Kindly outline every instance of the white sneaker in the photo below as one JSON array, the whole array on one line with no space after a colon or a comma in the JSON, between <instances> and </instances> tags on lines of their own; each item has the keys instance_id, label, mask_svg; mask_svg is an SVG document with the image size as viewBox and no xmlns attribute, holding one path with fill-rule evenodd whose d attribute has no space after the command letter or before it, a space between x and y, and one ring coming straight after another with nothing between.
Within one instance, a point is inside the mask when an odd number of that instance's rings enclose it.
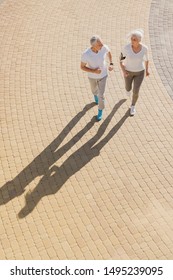
<instances>
[{"instance_id":1,"label":"white sneaker","mask_svg":"<svg viewBox=\"0 0 173 280\"><path fill-rule=\"evenodd\" d=\"M126 91L126 94L129 98L131 94L131 91Z\"/></svg>"},{"instance_id":2,"label":"white sneaker","mask_svg":"<svg viewBox=\"0 0 173 280\"><path fill-rule=\"evenodd\" d=\"M135 106L131 106L130 111L130 115L133 116L135 115L136 111Z\"/></svg>"}]
</instances>

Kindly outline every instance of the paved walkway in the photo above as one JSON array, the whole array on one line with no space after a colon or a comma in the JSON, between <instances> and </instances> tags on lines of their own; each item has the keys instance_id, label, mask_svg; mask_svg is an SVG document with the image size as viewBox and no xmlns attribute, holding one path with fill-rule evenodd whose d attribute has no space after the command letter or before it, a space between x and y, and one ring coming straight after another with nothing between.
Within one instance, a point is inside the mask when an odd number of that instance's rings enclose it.
<instances>
[{"instance_id":1,"label":"paved walkway","mask_svg":"<svg viewBox=\"0 0 173 280\"><path fill-rule=\"evenodd\" d=\"M163 0L161 1L152 1L151 8L151 15L149 20L150 26L150 36L152 53L155 64L155 66L168 93L173 100L173 42L173 1L167 0Z\"/></svg>"},{"instance_id":2,"label":"paved walkway","mask_svg":"<svg viewBox=\"0 0 173 280\"><path fill-rule=\"evenodd\" d=\"M155 34L156 26L152 19L158 14L151 0L131 1L100 0L97 6L97 1L85 0L5 0L0 7L0 85L1 135L0 204L0 259L173 259L173 159L173 143L172 100L168 94L163 81L162 73L157 71L157 64L161 70L163 65L154 60L153 52L150 51L151 76L144 81L137 107L137 115L131 119L127 113L131 101L124 96L123 79L119 70L118 61L120 51L125 42L125 34L135 27L142 27L145 31L145 43L153 50L155 41L157 51L159 46L150 34ZM81 53L88 45L88 40L93 33L98 33L111 48L114 57L115 71L110 74L107 87L107 102L103 121L96 123L94 117L98 111L92 99L86 74L81 72L79 66ZM169 16L162 20L169 23Z\"/></svg>"}]
</instances>

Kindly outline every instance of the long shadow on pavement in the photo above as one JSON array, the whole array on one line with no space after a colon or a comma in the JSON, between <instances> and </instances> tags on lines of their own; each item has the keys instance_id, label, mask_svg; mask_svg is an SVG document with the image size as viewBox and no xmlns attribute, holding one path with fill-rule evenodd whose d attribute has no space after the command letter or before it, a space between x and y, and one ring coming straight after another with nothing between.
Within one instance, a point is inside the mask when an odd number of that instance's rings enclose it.
<instances>
[{"instance_id":1,"label":"long shadow on pavement","mask_svg":"<svg viewBox=\"0 0 173 280\"><path fill-rule=\"evenodd\" d=\"M77 172L91 160L96 156L98 156L100 151L103 147L112 137L118 130L127 118L129 115L129 109L125 114L121 120L114 126L105 138L101 140L98 144L94 145L101 137L104 133L113 116L118 109L127 99L121 99L114 107L110 114L100 126L98 131L95 136L91 138L91 139L75 152L59 167L52 165L59 159L74 145L80 140L83 136L95 123L95 117L79 132L68 142L60 148L58 148L62 142L75 125L76 125L89 109L90 109L96 104L93 103L86 105L83 110L76 115L67 125L53 142L48 146L26 167L12 180L3 185L0 189L0 206L7 203L14 198L23 194L27 185L31 182L38 176L43 176L34 190L25 196L26 204L23 209L19 213L19 218L22 218L28 215L35 207L42 197L56 193L71 176Z\"/></svg>"},{"instance_id":2,"label":"long shadow on pavement","mask_svg":"<svg viewBox=\"0 0 173 280\"><path fill-rule=\"evenodd\" d=\"M114 107L112 111L102 124L100 126L95 136L93 137L81 147L66 159L64 163L59 167L55 166L51 167L48 171L42 178L38 184L32 192L26 194L25 199L25 205L23 209L19 213L19 218L23 218L33 211L33 210L39 202L44 196L51 195L57 193L69 178L91 161L94 157L99 156L100 151L117 132L129 116L129 110L127 110L123 117L120 120L98 144L97 142L102 136L116 111L126 100L120 100ZM95 122L95 117L85 126L84 130L92 127Z\"/></svg>"},{"instance_id":3,"label":"long shadow on pavement","mask_svg":"<svg viewBox=\"0 0 173 280\"><path fill-rule=\"evenodd\" d=\"M79 141L80 138L87 132L87 128L83 129L78 133L66 144L57 151L58 148L69 133L75 125L79 122L89 109L95 106L94 101L84 107L84 109L80 112L72 119L55 139L28 165L12 180L5 183L0 189L0 206L7 203L14 198L20 196L25 191L25 187L31 183L37 176L41 176L47 173L51 165L53 164L66 153L67 149L68 150Z\"/></svg>"}]
</instances>

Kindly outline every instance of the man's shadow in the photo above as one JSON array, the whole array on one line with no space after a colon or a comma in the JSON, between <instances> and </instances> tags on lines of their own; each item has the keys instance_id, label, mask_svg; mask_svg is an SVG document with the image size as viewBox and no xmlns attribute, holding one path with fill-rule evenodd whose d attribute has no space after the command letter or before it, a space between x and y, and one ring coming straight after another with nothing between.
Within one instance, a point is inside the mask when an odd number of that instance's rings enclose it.
<instances>
[{"instance_id":1,"label":"man's shadow","mask_svg":"<svg viewBox=\"0 0 173 280\"><path fill-rule=\"evenodd\" d=\"M74 145L78 142L89 129L93 126L95 122L95 117L79 132L68 142L60 148L58 148L62 142L75 125L78 123L88 110L95 106L95 103L92 103L85 106L83 110L76 115L67 125L58 136L54 141L48 146L26 167L16 176L13 180L9 181L0 188L0 206L7 203L14 198L24 193L26 186L32 182L37 176L43 176L38 185L36 189L44 182L44 186L46 179L51 181L53 177L51 175L53 171L57 167L49 168L59 159ZM122 99L115 105L112 111L100 127L98 133L94 137L71 156L65 162L60 168L61 173L60 174L57 185L52 184L50 188L50 194L56 192L67 180L71 176L79 170L85 165L88 161L82 165L82 161L76 161L78 163L78 167L74 168L76 158L78 153L86 153L86 150L91 153L91 151L88 151L88 146L92 147L91 143L96 143L97 141L103 134L108 124L116 111L127 99ZM33 206L24 213L26 211L20 211L19 216L23 217L30 213L34 208ZM48 188L46 187L39 199L36 200L35 207L42 196L46 195ZM69 171L68 164L72 165L71 164L74 155L74 160L72 164L73 172ZM83 154L82 159L88 155ZM33 200L32 203L27 204L25 206L33 204ZM128 111L125 115L129 116L128 115ZM89 161L92 159L91 155ZM26 201L27 201L28 196L27 194Z\"/></svg>"},{"instance_id":2,"label":"man's shadow","mask_svg":"<svg viewBox=\"0 0 173 280\"><path fill-rule=\"evenodd\" d=\"M104 133L113 116L120 106L124 103L126 99L123 99L117 103L114 107L112 111L105 120L100 126L97 133L92 138L76 151L66 159L64 163L60 167L54 166L49 169L44 175L36 187L33 191L26 194L25 199L25 205L23 209L19 213L19 218L23 218L33 211L33 210L39 202L44 196L51 195L57 193L60 189L66 182L69 178L91 161L94 157L99 156L100 151L117 132L129 116L129 110L127 110L123 117L120 120L99 143L97 143ZM95 117L84 127L83 132L91 128L95 122Z\"/></svg>"},{"instance_id":3,"label":"man's shadow","mask_svg":"<svg viewBox=\"0 0 173 280\"><path fill-rule=\"evenodd\" d=\"M67 150L77 143L80 139L87 131L87 129L83 129L78 133L66 144L62 147L56 153L56 151L63 141L67 136L73 128L91 108L95 106L94 101L84 107L83 110L78 113L66 126L62 131L37 157L18 174L13 180L9 181L3 185L0 189L0 206L7 203L14 198L20 196L25 190L26 186L30 184L37 176L41 176L46 174L52 164L53 164L66 153Z\"/></svg>"}]
</instances>

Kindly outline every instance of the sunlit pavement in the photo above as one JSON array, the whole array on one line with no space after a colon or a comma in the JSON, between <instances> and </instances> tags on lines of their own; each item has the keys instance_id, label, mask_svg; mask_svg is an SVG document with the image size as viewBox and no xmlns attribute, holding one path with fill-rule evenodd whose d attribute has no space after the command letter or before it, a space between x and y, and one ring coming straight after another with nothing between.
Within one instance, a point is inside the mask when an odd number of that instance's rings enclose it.
<instances>
[{"instance_id":1,"label":"sunlit pavement","mask_svg":"<svg viewBox=\"0 0 173 280\"><path fill-rule=\"evenodd\" d=\"M0 6L0 71L1 151L0 188L0 259L173 259L173 253L173 100L171 96L171 87L172 55L168 68L167 61L172 45L170 11L173 10L172 0L161 0L159 5L149 0L132 1L108 0L93 1L89 0L3 0ZM144 43L149 46L150 62L150 77L145 79L141 89L135 117L129 117L130 99L125 96L123 78L119 68L119 54L126 41L126 33L137 27L143 28L145 32ZM98 107L94 104L86 73L80 71L80 59L82 51L89 45L89 38L94 34L99 34L112 50L115 71L109 74L106 93L106 107L102 122L95 122ZM156 24L159 15L160 21Z\"/></svg>"}]
</instances>

